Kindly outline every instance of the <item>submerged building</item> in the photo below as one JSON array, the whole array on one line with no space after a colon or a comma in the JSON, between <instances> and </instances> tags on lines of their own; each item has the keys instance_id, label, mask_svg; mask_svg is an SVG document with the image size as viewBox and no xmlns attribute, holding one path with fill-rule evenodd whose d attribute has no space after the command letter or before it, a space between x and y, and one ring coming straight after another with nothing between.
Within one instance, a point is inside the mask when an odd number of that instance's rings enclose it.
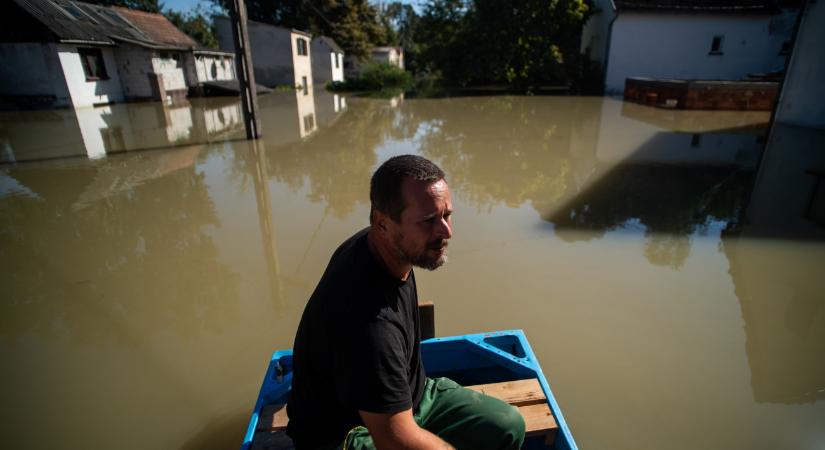
<instances>
[{"instance_id":1,"label":"submerged building","mask_svg":"<svg viewBox=\"0 0 825 450\"><path fill-rule=\"evenodd\" d=\"M798 9L790 2L784 6L772 0L722 0L711 2L704 0L595 0L595 8L582 33L581 51L604 74L604 88L607 93L622 93L625 88L625 79L633 77L690 80L739 80L755 74L763 74L782 70L789 50L793 25Z\"/></svg>"},{"instance_id":2,"label":"submerged building","mask_svg":"<svg viewBox=\"0 0 825 450\"><path fill-rule=\"evenodd\" d=\"M198 93L203 83L216 80L235 80L234 54L204 48L178 29L162 15L116 7L106 7L68 0L11 0L0 7L0 81L0 106L19 108L80 107L128 101L151 100L167 100Z\"/></svg>"}]
</instances>

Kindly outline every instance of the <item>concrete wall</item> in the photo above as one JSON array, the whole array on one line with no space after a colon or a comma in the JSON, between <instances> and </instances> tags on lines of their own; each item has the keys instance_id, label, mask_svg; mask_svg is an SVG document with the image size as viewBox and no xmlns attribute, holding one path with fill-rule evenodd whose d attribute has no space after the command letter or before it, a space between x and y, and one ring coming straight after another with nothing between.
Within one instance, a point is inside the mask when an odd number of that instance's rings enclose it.
<instances>
[{"instance_id":1,"label":"concrete wall","mask_svg":"<svg viewBox=\"0 0 825 450\"><path fill-rule=\"evenodd\" d=\"M112 48L101 48L101 50L108 79L102 80L87 80L78 51L78 47L59 44L57 48L58 56L70 95L72 99L72 103L75 108L122 101L124 96Z\"/></svg>"},{"instance_id":2,"label":"concrete wall","mask_svg":"<svg viewBox=\"0 0 825 450\"><path fill-rule=\"evenodd\" d=\"M235 67L234 58L207 54L200 54L195 56L194 61L196 72L196 76L197 82L201 83L206 81L227 80L235 80Z\"/></svg>"},{"instance_id":3,"label":"concrete wall","mask_svg":"<svg viewBox=\"0 0 825 450\"><path fill-rule=\"evenodd\" d=\"M9 43L0 45L0 77L0 97L12 96L53 97L53 100L48 100L43 106L65 107L71 105L71 98L58 55L56 45L51 43Z\"/></svg>"},{"instance_id":4,"label":"concrete wall","mask_svg":"<svg viewBox=\"0 0 825 450\"><path fill-rule=\"evenodd\" d=\"M164 87L166 91L174 91L185 90L188 88L184 71L184 54L181 52L170 52L161 51L154 54L152 58L152 66L155 73L163 76Z\"/></svg>"},{"instance_id":5,"label":"concrete wall","mask_svg":"<svg viewBox=\"0 0 825 450\"><path fill-rule=\"evenodd\" d=\"M248 29L256 83L266 86L286 85L295 86L300 85L301 77L306 76L310 85L312 82L310 55L297 57L295 38L298 35L291 30L253 21L248 21ZM234 45L229 18L216 16L215 21L220 49L229 52L234 52ZM309 47L307 52L311 54Z\"/></svg>"},{"instance_id":6,"label":"concrete wall","mask_svg":"<svg viewBox=\"0 0 825 450\"><path fill-rule=\"evenodd\" d=\"M776 120L780 122L818 128L825 128L825 60L822 56L825 39L825 2L808 2L807 10L801 24L777 107Z\"/></svg>"},{"instance_id":7,"label":"concrete wall","mask_svg":"<svg viewBox=\"0 0 825 450\"><path fill-rule=\"evenodd\" d=\"M128 44L120 44L115 53L116 62L125 97L130 100L152 98L155 92L150 81L150 75L153 71L152 59L155 51L141 47Z\"/></svg>"},{"instance_id":8,"label":"concrete wall","mask_svg":"<svg viewBox=\"0 0 825 450\"><path fill-rule=\"evenodd\" d=\"M778 20L766 15L684 14L664 14L620 13L613 25L610 45L605 90L609 93L623 92L625 79L632 76L658 78L736 80L753 73L781 70L784 66L785 55L780 54L782 40L787 40L789 31L783 27L771 26ZM712 41L715 35L724 36L720 54L710 54Z\"/></svg>"}]
</instances>

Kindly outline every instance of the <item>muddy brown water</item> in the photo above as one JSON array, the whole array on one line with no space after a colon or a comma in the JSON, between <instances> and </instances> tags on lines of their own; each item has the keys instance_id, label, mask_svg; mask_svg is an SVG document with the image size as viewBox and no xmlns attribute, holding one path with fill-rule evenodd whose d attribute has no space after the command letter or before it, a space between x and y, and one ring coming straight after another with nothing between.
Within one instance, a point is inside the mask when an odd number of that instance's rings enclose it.
<instances>
[{"instance_id":1,"label":"muddy brown water","mask_svg":"<svg viewBox=\"0 0 825 450\"><path fill-rule=\"evenodd\" d=\"M245 142L236 100L194 100L186 105L132 104L83 109L0 114L0 348L3 408L0 413L0 447L12 449L213 449L238 448L271 350L289 347L303 307L337 243L367 224L369 175L383 161L395 154L416 153L432 159L446 171L455 202L454 231L447 265L435 272L418 271L421 298L435 301L437 333L447 335L516 328L525 329L581 449L824 449L825 439L825 139L822 132L783 126L767 138L768 113L666 111L604 98L546 97L499 97L375 100L344 97L317 91L307 96L281 92L261 97L263 140Z\"/></svg>"}]
</instances>

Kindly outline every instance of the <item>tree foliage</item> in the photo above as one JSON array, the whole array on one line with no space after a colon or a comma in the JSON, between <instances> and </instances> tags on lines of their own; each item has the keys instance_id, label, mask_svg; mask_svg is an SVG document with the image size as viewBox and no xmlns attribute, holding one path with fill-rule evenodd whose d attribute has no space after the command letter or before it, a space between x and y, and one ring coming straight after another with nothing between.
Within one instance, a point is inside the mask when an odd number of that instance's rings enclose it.
<instances>
[{"instance_id":1,"label":"tree foliage","mask_svg":"<svg viewBox=\"0 0 825 450\"><path fill-rule=\"evenodd\" d=\"M179 29L202 45L209 48L217 49L219 45L214 28L213 23L207 12L199 5L196 9L187 13L168 10L163 12L164 16Z\"/></svg>"},{"instance_id":2,"label":"tree foliage","mask_svg":"<svg viewBox=\"0 0 825 450\"><path fill-rule=\"evenodd\" d=\"M577 64L580 30L589 10L586 0L512 0L505 2L494 0L430 0L424 8L414 39L421 45L420 58L429 69L441 72L445 79L453 84L463 85L493 83L505 83L520 89L567 80L573 76Z\"/></svg>"}]
</instances>

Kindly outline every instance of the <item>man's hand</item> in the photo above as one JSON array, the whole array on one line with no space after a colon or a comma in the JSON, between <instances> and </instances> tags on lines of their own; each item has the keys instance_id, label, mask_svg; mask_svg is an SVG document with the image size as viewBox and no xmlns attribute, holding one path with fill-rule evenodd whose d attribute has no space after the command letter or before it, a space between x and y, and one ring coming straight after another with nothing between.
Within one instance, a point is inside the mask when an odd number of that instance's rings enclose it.
<instances>
[{"instance_id":1,"label":"man's hand","mask_svg":"<svg viewBox=\"0 0 825 450\"><path fill-rule=\"evenodd\" d=\"M397 449L402 450L439 450L450 449L454 450L452 446L437 436L422 428L414 421L411 408L397 413L386 414L358 411L372 438L377 450Z\"/></svg>"}]
</instances>

